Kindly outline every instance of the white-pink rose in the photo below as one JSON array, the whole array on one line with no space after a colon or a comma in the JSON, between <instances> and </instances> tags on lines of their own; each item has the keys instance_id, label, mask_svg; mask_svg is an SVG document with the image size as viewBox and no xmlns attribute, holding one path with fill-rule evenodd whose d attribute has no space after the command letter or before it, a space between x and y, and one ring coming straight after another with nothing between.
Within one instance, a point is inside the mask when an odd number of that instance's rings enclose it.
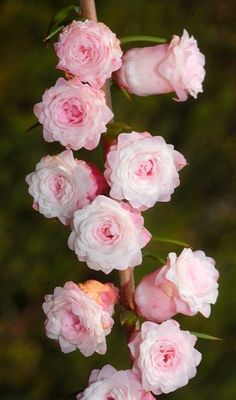
<instances>
[{"instance_id":1,"label":"white-pink rose","mask_svg":"<svg viewBox=\"0 0 236 400\"><path fill-rule=\"evenodd\" d=\"M147 132L138 133L137 131L130 133L123 133L118 136L117 144L113 145L107 155L107 159L105 165L106 169L104 174L107 181L111 188L110 196L115 199L120 200L124 199L128 200L133 207L142 210L151 207L158 201L169 201L174 190L179 184L179 176L178 171L186 165L186 161L182 154L176 151L172 145L168 145L161 136L153 136Z\"/></svg>"},{"instance_id":2,"label":"white-pink rose","mask_svg":"<svg viewBox=\"0 0 236 400\"><path fill-rule=\"evenodd\" d=\"M80 287L72 282L68 282L62 287L55 287L53 295L46 295L43 305L43 309L47 317L45 324L46 335L50 338L58 340L62 351L66 353L79 349L84 356L89 356L96 352L100 354L104 354L107 348L106 343L106 336L110 333L114 322L111 316L113 311L113 307L105 308L94 299L93 295L90 295L89 291L84 291L82 286ZM118 297L114 296L114 303ZM115 290L117 294L117 289L113 289Z\"/></svg>"},{"instance_id":3,"label":"white-pink rose","mask_svg":"<svg viewBox=\"0 0 236 400\"><path fill-rule=\"evenodd\" d=\"M204 317L209 317L211 310L210 304L215 304L218 294L218 282L219 274L215 266L215 261L211 258L206 256L203 251L195 251L185 248L179 256L172 252L168 256L166 265L149 274L144 277L136 288L134 298L137 312L144 317L155 322L162 322L172 317L178 313L191 316L196 315L199 311Z\"/></svg>"},{"instance_id":4,"label":"white-pink rose","mask_svg":"<svg viewBox=\"0 0 236 400\"><path fill-rule=\"evenodd\" d=\"M107 26L100 22L96 22L91 20L87 20L83 22L79 21L74 21L63 30L59 37L59 41L55 45L55 50L59 61L57 65L57 68L73 75L78 78L81 82L87 82L92 86L96 88L101 88L107 79L111 77L112 72L120 68L122 64L121 58L122 56L122 51L120 47L120 43L116 36Z\"/></svg>"},{"instance_id":5,"label":"white-pink rose","mask_svg":"<svg viewBox=\"0 0 236 400\"><path fill-rule=\"evenodd\" d=\"M110 365L106 365L100 370L92 370L89 380L89 386L81 393L77 395L76 399L79 400L147 400L154 400L154 398L150 392L147 392L143 389L141 384L136 375L130 370L124 370L118 371Z\"/></svg>"},{"instance_id":6,"label":"white-pink rose","mask_svg":"<svg viewBox=\"0 0 236 400\"><path fill-rule=\"evenodd\" d=\"M74 250L80 261L85 261L90 268L96 270L102 270L105 274L109 273L114 269L123 270L129 267L134 267L142 263L142 256L141 249L149 242L151 235L143 226L144 220L140 213L134 210L127 204L121 204L114 200L104 196L97 196L91 204L75 212L73 223L73 230L69 238L68 243L69 247Z\"/></svg>"},{"instance_id":7,"label":"white-pink rose","mask_svg":"<svg viewBox=\"0 0 236 400\"><path fill-rule=\"evenodd\" d=\"M68 81L60 77L54 86L47 90L43 93L42 101L34 106L34 112L39 121L43 126L43 133L44 139L48 142L58 141L64 146L77 151L83 147L89 150L94 149L98 144L102 133L107 131L106 125L113 117L113 113L106 104L104 91L100 90L91 87L87 84L82 84L74 79Z\"/></svg>"},{"instance_id":8,"label":"white-pink rose","mask_svg":"<svg viewBox=\"0 0 236 400\"><path fill-rule=\"evenodd\" d=\"M48 155L42 158L36 166L36 171L26 176L26 181L29 186L29 192L34 199L33 207L47 218L57 217L64 224L70 224L75 210L79 209L88 204L99 194L103 193L106 188L106 184L102 174L94 165L87 164L85 161L74 159L73 154L71 150L66 150L58 155L52 156Z\"/></svg>"},{"instance_id":9,"label":"white-pink rose","mask_svg":"<svg viewBox=\"0 0 236 400\"><path fill-rule=\"evenodd\" d=\"M177 312L181 312L186 313L187 310L192 316L199 312L206 317L209 317L211 310L210 305L216 302L218 295L218 285L217 281L219 277L219 273L215 267L215 263L214 259L207 257L203 251L193 251L190 249L185 248L179 256L174 253L169 253L167 264L165 268L165 276L167 280L173 284L175 288L174 295L177 309Z\"/></svg>"},{"instance_id":10,"label":"white-pink rose","mask_svg":"<svg viewBox=\"0 0 236 400\"><path fill-rule=\"evenodd\" d=\"M190 38L188 32L184 29L182 37L174 35L170 43L158 45L150 47L138 48L134 48L126 52L122 58L123 64L120 70L115 73L115 78L119 86L126 89L131 93L141 96L174 92L175 91L179 101L186 101L189 95L197 98L198 93L203 92L202 85L205 75L205 57L199 50L197 42L192 35Z\"/></svg>"},{"instance_id":11,"label":"white-pink rose","mask_svg":"<svg viewBox=\"0 0 236 400\"><path fill-rule=\"evenodd\" d=\"M198 366L201 360L201 355L194 347L196 341L196 337L188 332L180 330L178 322L173 320L169 320L159 325L152 322L143 322L141 329L131 341L129 345L133 359L134 359L133 370L141 379L142 385L145 390L151 391L155 394L168 393L173 391L187 384L190 378L194 377L196 373L196 366Z\"/></svg>"}]
</instances>

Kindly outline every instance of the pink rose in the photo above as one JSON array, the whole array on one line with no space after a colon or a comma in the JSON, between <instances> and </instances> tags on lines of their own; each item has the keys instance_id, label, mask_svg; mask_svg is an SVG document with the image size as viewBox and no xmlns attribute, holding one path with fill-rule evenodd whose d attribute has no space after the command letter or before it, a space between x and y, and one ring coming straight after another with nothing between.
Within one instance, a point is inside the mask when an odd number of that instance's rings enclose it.
<instances>
[{"instance_id":1,"label":"pink rose","mask_svg":"<svg viewBox=\"0 0 236 400\"><path fill-rule=\"evenodd\" d=\"M129 347L134 360L133 371L140 376L143 388L148 391L152 391L154 394L169 393L187 384L190 378L194 377L196 373L196 366L198 366L201 360L201 355L194 347L196 341L196 337L192 335L187 331L180 330L178 322L173 320L169 320L159 325L152 322L143 322L141 329L131 341Z\"/></svg>"},{"instance_id":2,"label":"pink rose","mask_svg":"<svg viewBox=\"0 0 236 400\"><path fill-rule=\"evenodd\" d=\"M198 48L197 42L193 37L189 37L188 31L184 30L182 37L174 35L170 43L142 48L134 48L126 52L122 59L123 65L119 71L115 73L115 78L119 86L126 89L131 93L141 96L145 96L153 94L158 94L167 93L175 91L179 101L186 101L189 94L197 99L197 94L203 92L202 85L205 75L205 58Z\"/></svg>"},{"instance_id":3,"label":"pink rose","mask_svg":"<svg viewBox=\"0 0 236 400\"><path fill-rule=\"evenodd\" d=\"M97 194L103 193L106 188L105 180L102 175L95 166L90 165L83 161L74 159L73 154L71 150L67 150L57 155L53 156L48 155L42 158L40 162L36 165L36 171L26 176L26 181L29 186L29 192L34 199L33 207L46 217L49 218L57 217L64 224L70 224L75 210L83 207L91 202L95 198Z\"/></svg>"},{"instance_id":4,"label":"pink rose","mask_svg":"<svg viewBox=\"0 0 236 400\"><path fill-rule=\"evenodd\" d=\"M219 274L215 267L215 262L212 258L207 257L203 251L193 251L187 248L182 251L179 257L174 253L170 253L165 266L144 277L136 288L134 299L135 299L136 309L139 314L150 320L157 322L161 322L179 313L192 316L200 312L204 317L209 317L211 311L210 304L215 304L218 294L218 281Z\"/></svg>"},{"instance_id":5,"label":"pink rose","mask_svg":"<svg viewBox=\"0 0 236 400\"><path fill-rule=\"evenodd\" d=\"M110 198L103 196L97 196L95 200L89 205L80 210L76 211L74 215L73 226L73 230L69 238L68 243L69 247L74 250L80 261L85 261L90 268L96 270L102 270L105 274L109 273L114 269L123 270L129 267L134 267L142 263L142 256L141 249L147 244L152 235L143 227L144 220L140 213L135 211L127 204L121 204Z\"/></svg>"},{"instance_id":6,"label":"pink rose","mask_svg":"<svg viewBox=\"0 0 236 400\"><path fill-rule=\"evenodd\" d=\"M107 79L111 77L112 72L120 68L122 64L121 58L122 56L122 51L120 47L120 43L116 36L107 26L100 22L96 22L91 20L87 20L83 22L79 21L74 21L63 30L59 37L59 41L55 45L55 49L59 62L57 68L73 75L78 78L81 82L87 82L92 86L96 88L101 88Z\"/></svg>"},{"instance_id":7,"label":"pink rose","mask_svg":"<svg viewBox=\"0 0 236 400\"><path fill-rule=\"evenodd\" d=\"M63 78L59 78L54 86L45 91L41 102L34 106L34 112L39 121L43 126L43 133L44 139L48 142L58 141L64 146L77 151L83 147L89 150L94 149L98 144L102 133L107 131L106 125L113 117L112 111L106 106L105 95L103 91L93 88L86 84L82 84L75 80L71 80L67 81Z\"/></svg>"},{"instance_id":8,"label":"pink rose","mask_svg":"<svg viewBox=\"0 0 236 400\"><path fill-rule=\"evenodd\" d=\"M89 386L81 393L77 395L76 399L79 400L147 400L154 400L154 398L150 392L147 392L143 389L141 384L136 375L130 370L124 370L118 371L110 365L106 365L100 370L92 370L89 380Z\"/></svg>"},{"instance_id":9,"label":"pink rose","mask_svg":"<svg viewBox=\"0 0 236 400\"><path fill-rule=\"evenodd\" d=\"M178 313L192 316L199 312L205 317L209 317L211 310L210 304L215 304L218 294L218 282L219 274L215 266L215 261L211 258L206 256L203 251L193 251L190 249L184 249L178 258L175 253L168 254L167 264L144 277L139 284L136 289L134 298L137 312L144 317L155 322L161 322L172 317Z\"/></svg>"},{"instance_id":10,"label":"pink rose","mask_svg":"<svg viewBox=\"0 0 236 400\"><path fill-rule=\"evenodd\" d=\"M173 284L177 292L175 299L177 310L177 312L185 313L186 311L193 316L199 312L204 316L209 318L211 310L210 304L215 304L218 296L218 285L217 281L219 277L219 273L215 267L215 263L214 259L207 257L203 251L193 251L190 249L185 248L179 256L179 257L174 253L169 253L167 265L165 268L165 276L167 280Z\"/></svg>"},{"instance_id":11,"label":"pink rose","mask_svg":"<svg viewBox=\"0 0 236 400\"><path fill-rule=\"evenodd\" d=\"M68 282L62 287L55 287L53 295L46 295L43 305L43 309L47 317L45 324L46 335L50 338L59 340L61 349L64 353L68 353L78 348L84 356L89 356L96 352L103 355L106 351L106 336L110 333L114 322L111 316L113 311L113 307L105 308L94 299L87 291L83 291L79 286L72 282Z\"/></svg>"},{"instance_id":12,"label":"pink rose","mask_svg":"<svg viewBox=\"0 0 236 400\"><path fill-rule=\"evenodd\" d=\"M133 207L142 210L151 207L158 201L169 201L174 190L179 184L179 176L178 171L186 165L186 161L182 154L174 150L174 146L166 144L165 140L160 136L153 136L147 132L140 133L136 132L130 133L123 133L118 136L117 144L113 145L107 155L107 160L105 164L106 169L104 174L107 181L111 188L110 196L115 199L120 200L124 199L128 200Z\"/></svg>"}]
</instances>

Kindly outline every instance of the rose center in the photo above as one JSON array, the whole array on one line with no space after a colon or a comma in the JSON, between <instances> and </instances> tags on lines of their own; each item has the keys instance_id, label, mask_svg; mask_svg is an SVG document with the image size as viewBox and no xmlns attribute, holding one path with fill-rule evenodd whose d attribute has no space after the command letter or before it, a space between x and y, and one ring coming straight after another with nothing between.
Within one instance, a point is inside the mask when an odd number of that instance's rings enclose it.
<instances>
[{"instance_id":1,"label":"rose center","mask_svg":"<svg viewBox=\"0 0 236 400\"><path fill-rule=\"evenodd\" d=\"M84 113L82 107L79 106L68 101L63 104L63 109L67 119L69 123L73 124L80 123L82 122Z\"/></svg>"},{"instance_id":2,"label":"rose center","mask_svg":"<svg viewBox=\"0 0 236 400\"><path fill-rule=\"evenodd\" d=\"M152 175L154 167L154 163L153 160L146 160L141 163L139 167L136 171L135 174L141 177L145 177L144 178L148 176Z\"/></svg>"},{"instance_id":3,"label":"rose center","mask_svg":"<svg viewBox=\"0 0 236 400\"><path fill-rule=\"evenodd\" d=\"M63 333L65 334L66 332L71 334L85 331L86 329L83 324L82 324L80 319L79 316L75 315L72 311L68 311L66 315L63 320Z\"/></svg>"},{"instance_id":4,"label":"rose center","mask_svg":"<svg viewBox=\"0 0 236 400\"><path fill-rule=\"evenodd\" d=\"M66 178L65 177L61 175L57 175L57 176L51 178L49 182L49 187L51 191L57 200L60 200L62 197L64 193L67 182Z\"/></svg>"},{"instance_id":5,"label":"rose center","mask_svg":"<svg viewBox=\"0 0 236 400\"><path fill-rule=\"evenodd\" d=\"M101 231L103 235L110 239L112 239L114 236L111 231L111 230L109 226L104 226L106 227L102 227Z\"/></svg>"},{"instance_id":6,"label":"rose center","mask_svg":"<svg viewBox=\"0 0 236 400\"><path fill-rule=\"evenodd\" d=\"M178 361L178 359L175 348L170 344L162 344L158 346L157 352L155 356L155 362L157 366L162 367L170 367L175 365Z\"/></svg>"},{"instance_id":7,"label":"rose center","mask_svg":"<svg viewBox=\"0 0 236 400\"><path fill-rule=\"evenodd\" d=\"M85 47L84 45L80 45L79 49L80 55L81 60L84 60L91 59L92 51L93 50L89 47Z\"/></svg>"},{"instance_id":8,"label":"rose center","mask_svg":"<svg viewBox=\"0 0 236 400\"><path fill-rule=\"evenodd\" d=\"M111 221L108 221L101 224L96 232L96 237L98 237L101 241L104 245L104 243L111 244L115 242L119 237L119 226L115 223Z\"/></svg>"}]
</instances>

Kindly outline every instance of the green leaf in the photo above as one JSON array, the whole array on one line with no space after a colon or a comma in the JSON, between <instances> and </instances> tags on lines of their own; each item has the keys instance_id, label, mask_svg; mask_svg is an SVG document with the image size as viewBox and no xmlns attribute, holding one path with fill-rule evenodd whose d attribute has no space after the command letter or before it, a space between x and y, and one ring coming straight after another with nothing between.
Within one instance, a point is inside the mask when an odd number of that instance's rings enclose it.
<instances>
[{"instance_id":1,"label":"green leaf","mask_svg":"<svg viewBox=\"0 0 236 400\"><path fill-rule=\"evenodd\" d=\"M38 122L35 123L25 130L24 133L27 133L31 131L40 126L42 125Z\"/></svg>"},{"instance_id":2,"label":"green leaf","mask_svg":"<svg viewBox=\"0 0 236 400\"><path fill-rule=\"evenodd\" d=\"M132 131L133 130L131 126L130 127L127 123L121 122L113 122L107 124L107 130L105 134L102 136L116 137L122 132L128 133Z\"/></svg>"},{"instance_id":3,"label":"green leaf","mask_svg":"<svg viewBox=\"0 0 236 400\"><path fill-rule=\"evenodd\" d=\"M202 333L196 332L191 332L193 331L189 332L193 335L197 336L196 337L208 340L221 341L224 339L217 337Z\"/></svg>"},{"instance_id":4,"label":"green leaf","mask_svg":"<svg viewBox=\"0 0 236 400\"><path fill-rule=\"evenodd\" d=\"M158 254L150 252L143 252L142 255L143 253L143 257L149 257L154 259L160 262L162 263L160 264L164 265L166 262L163 258L158 255Z\"/></svg>"},{"instance_id":5,"label":"green leaf","mask_svg":"<svg viewBox=\"0 0 236 400\"><path fill-rule=\"evenodd\" d=\"M48 41L59 32L64 28L64 25L62 25L52 30L51 31L43 41L46 42Z\"/></svg>"},{"instance_id":6,"label":"green leaf","mask_svg":"<svg viewBox=\"0 0 236 400\"><path fill-rule=\"evenodd\" d=\"M166 43L167 41L167 39L153 36L145 35L135 35L131 36L128 36L120 38L121 45L122 44L126 44L126 43L142 41L158 43Z\"/></svg>"},{"instance_id":7,"label":"green leaf","mask_svg":"<svg viewBox=\"0 0 236 400\"><path fill-rule=\"evenodd\" d=\"M192 246L189 246L191 245L187 243L179 240L163 237L152 237L151 241L155 241L169 243L178 245L184 247L188 247L192 248Z\"/></svg>"},{"instance_id":8,"label":"green leaf","mask_svg":"<svg viewBox=\"0 0 236 400\"><path fill-rule=\"evenodd\" d=\"M63 29L70 14L70 13L74 12L75 13L77 18L78 18L80 11L80 6L70 5L66 7L58 11L58 12L53 18L49 24L47 31L46 37L43 42L47 42L61 30Z\"/></svg>"},{"instance_id":9,"label":"green leaf","mask_svg":"<svg viewBox=\"0 0 236 400\"><path fill-rule=\"evenodd\" d=\"M54 17L51 22L52 25L59 25L64 22L69 15L71 11L73 11L78 15L80 11L80 6L70 5L60 10Z\"/></svg>"},{"instance_id":10,"label":"green leaf","mask_svg":"<svg viewBox=\"0 0 236 400\"><path fill-rule=\"evenodd\" d=\"M130 327L134 326L136 322L138 319L138 317L136 313L132 311L122 311L120 315L120 320L121 326L127 325L126 326Z\"/></svg>"}]
</instances>

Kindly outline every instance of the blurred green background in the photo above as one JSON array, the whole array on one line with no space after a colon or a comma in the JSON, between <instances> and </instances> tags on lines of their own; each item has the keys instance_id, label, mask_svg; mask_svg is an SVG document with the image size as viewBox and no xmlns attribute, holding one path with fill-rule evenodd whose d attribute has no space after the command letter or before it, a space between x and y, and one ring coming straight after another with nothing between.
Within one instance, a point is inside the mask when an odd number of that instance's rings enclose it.
<instances>
[{"instance_id":1,"label":"blurred green background","mask_svg":"<svg viewBox=\"0 0 236 400\"><path fill-rule=\"evenodd\" d=\"M98 17L120 36L139 34L157 35L168 38L174 34L181 34L184 27L198 39L200 49L206 56L206 79L204 85L204 92L197 101L190 99L184 103L174 102L171 95L142 98L134 97L131 104L113 84L112 91L116 120L126 121L137 131L147 130L155 134L160 134L186 156L189 164L181 173L181 185L175 192L170 203L160 203L153 209L145 213L146 226L152 233L188 241L197 249L202 249L217 260L217 265L220 272L220 295L209 319L199 316L193 318L179 317L183 328L206 333L225 338L222 342L198 340L197 347L203 354L203 360L199 367L197 376L185 387L167 396L168 399L205 399L236 400L235 360L236 356L235 321L235 228L236 222L235 215L236 87L235 83L236 59L236 2L232 0L221 1L177 0L96 0ZM38 129L24 134L25 129L36 121L32 111L33 104L40 101L44 89L52 86L60 73L55 70L56 59L52 45L46 46L42 41L50 20L59 9L72 3L66 0L4 0L0 2L1 36L1 133L0 156L1 167L0 182L1 192L0 231L1 287L0 352L1 370L0 374L1 396L4 400L24 400L57 399L83 389L92 368L99 368L106 363L112 363L115 367L124 369L129 367L125 338L117 319L115 327L108 339L108 353L104 356L95 355L87 359L77 351L66 355L61 353L56 342L45 337L43 326L44 317L41 307L44 294L51 293L56 285L63 285L67 280L80 281L93 277L117 282L117 273L112 273L109 277L88 270L85 264L79 264L75 256L66 245L70 229L45 218L31 208L32 199L27 193L27 187L24 181L26 174L34 170L36 164L44 154L54 154L63 150L58 144L47 144L42 139L42 130ZM136 279L159 266L156 262L149 259L136 269ZM92 152L80 151L76 156L89 160L95 160L102 167L101 149ZM157 245L149 248L165 256L170 251L181 252L181 247Z\"/></svg>"}]
</instances>

